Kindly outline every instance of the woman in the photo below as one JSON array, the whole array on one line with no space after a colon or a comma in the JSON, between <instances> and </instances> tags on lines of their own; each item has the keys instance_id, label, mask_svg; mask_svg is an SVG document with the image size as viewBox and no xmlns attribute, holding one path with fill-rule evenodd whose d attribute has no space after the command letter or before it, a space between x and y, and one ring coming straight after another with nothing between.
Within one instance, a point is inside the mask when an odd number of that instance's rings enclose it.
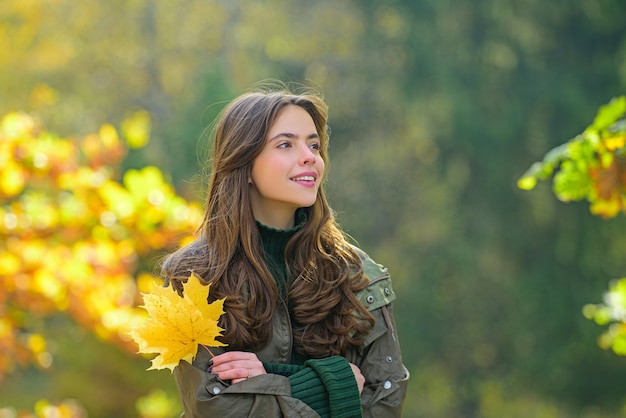
<instances>
[{"instance_id":1,"label":"woman","mask_svg":"<svg viewBox=\"0 0 626 418\"><path fill-rule=\"evenodd\" d=\"M211 286L210 299L226 298L220 325L225 329L222 341L229 346L208 352L200 349L192 365L182 361L174 372L186 416L331 417L400 417L409 374L403 366L390 304L395 298L387 270L374 262L362 251L349 244L336 223L323 188L328 157L327 105L315 94L294 94L281 90L246 93L229 104L218 118L214 134L212 169L205 215L198 240L170 255L163 266L163 277L181 294L183 284L192 271Z\"/></svg>"}]
</instances>

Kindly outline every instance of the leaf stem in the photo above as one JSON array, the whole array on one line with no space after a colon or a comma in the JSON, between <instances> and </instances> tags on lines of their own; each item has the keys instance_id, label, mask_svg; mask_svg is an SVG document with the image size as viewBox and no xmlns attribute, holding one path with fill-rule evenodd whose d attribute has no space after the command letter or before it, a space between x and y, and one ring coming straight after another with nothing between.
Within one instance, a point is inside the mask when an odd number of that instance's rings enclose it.
<instances>
[{"instance_id":1,"label":"leaf stem","mask_svg":"<svg viewBox=\"0 0 626 418\"><path fill-rule=\"evenodd\" d=\"M215 357L214 353L206 346L204 344L200 344L211 356L211 358Z\"/></svg>"}]
</instances>

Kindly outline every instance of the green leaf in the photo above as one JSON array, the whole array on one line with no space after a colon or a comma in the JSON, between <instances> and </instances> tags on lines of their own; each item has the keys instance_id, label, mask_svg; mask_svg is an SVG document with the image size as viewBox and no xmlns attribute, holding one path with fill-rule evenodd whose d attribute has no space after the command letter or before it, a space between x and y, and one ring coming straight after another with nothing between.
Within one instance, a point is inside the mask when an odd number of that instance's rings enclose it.
<instances>
[{"instance_id":1,"label":"green leaf","mask_svg":"<svg viewBox=\"0 0 626 418\"><path fill-rule=\"evenodd\" d=\"M535 187L537 183L537 179L535 176L531 175L526 175L526 174L520 178L517 183L517 187L523 190L531 190Z\"/></svg>"},{"instance_id":2,"label":"green leaf","mask_svg":"<svg viewBox=\"0 0 626 418\"><path fill-rule=\"evenodd\" d=\"M593 122L592 127L598 130L604 130L626 115L626 96L620 96L612 99L608 104L601 106Z\"/></svg>"},{"instance_id":3,"label":"green leaf","mask_svg":"<svg viewBox=\"0 0 626 418\"><path fill-rule=\"evenodd\" d=\"M617 355L626 356L626 336L622 334L621 334L614 338L612 345L613 350Z\"/></svg>"},{"instance_id":4,"label":"green leaf","mask_svg":"<svg viewBox=\"0 0 626 418\"><path fill-rule=\"evenodd\" d=\"M589 194L592 189L592 183L587 171L580 168L582 166L572 161L564 161L560 170L554 177L553 184L553 191L558 198L563 201L575 201L585 199Z\"/></svg>"},{"instance_id":5,"label":"green leaf","mask_svg":"<svg viewBox=\"0 0 626 418\"><path fill-rule=\"evenodd\" d=\"M569 147L567 142L558 146L549 151L544 157L542 161L533 163L519 179L517 183L518 188L525 190L532 190L536 185L538 181L543 181L549 179L553 174L555 169L563 159L567 158L569 154Z\"/></svg>"}]
</instances>

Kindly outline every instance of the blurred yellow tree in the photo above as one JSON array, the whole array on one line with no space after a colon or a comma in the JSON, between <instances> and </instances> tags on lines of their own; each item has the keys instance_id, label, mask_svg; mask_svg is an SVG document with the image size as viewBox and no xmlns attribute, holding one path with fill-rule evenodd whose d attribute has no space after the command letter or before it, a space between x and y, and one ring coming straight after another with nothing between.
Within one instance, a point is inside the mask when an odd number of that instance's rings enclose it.
<instances>
[{"instance_id":1,"label":"blurred yellow tree","mask_svg":"<svg viewBox=\"0 0 626 418\"><path fill-rule=\"evenodd\" d=\"M150 289L154 280L151 274L160 251L177 243L198 226L201 215L199 205L187 202L176 194L159 169L151 167L121 173L119 166L129 147L143 146L149 138L150 118L146 112L138 112L123 122L121 132L111 125L102 126L98 132L81 138L61 138L47 131L37 119L24 113L9 113L0 120L0 290L0 381L18 367L34 364L45 370L52 365L53 357L41 328L40 318L63 312L105 341L116 343L133 353L137 348L126 334L132 324L144 311L137 308L139 291Z\"/></svg>"}]
</instances>

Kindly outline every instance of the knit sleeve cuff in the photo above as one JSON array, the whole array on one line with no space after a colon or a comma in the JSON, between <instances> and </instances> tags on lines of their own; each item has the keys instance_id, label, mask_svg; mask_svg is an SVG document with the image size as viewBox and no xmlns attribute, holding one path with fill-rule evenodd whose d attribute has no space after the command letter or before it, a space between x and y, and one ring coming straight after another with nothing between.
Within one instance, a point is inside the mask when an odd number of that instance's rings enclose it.
<instances>
[{"instance_id":1,"label":"knit sleeve cuff","mask_svg":"<svg viewBox=\"0 0 626 418\"><path fill-rule=\"evenodd\" d=\"M309 359L304 364L314 370L321 380L328 394L328 398L331 416L339 418L351 418L362 417L361 400L355 376L349 363L344 357L337 356L320 359Z\"/></svg>"},{"instance_id":2,"label":"knit sleeve cuff","mask_svg":"<svg viewBox=\"0 0 626 418\"><path fill-rule=\"evenodd\" d=\"M264 367L268 373L279 374L287 377L290 382L293 397L300 400L316 411L322 417L330 417L329 397L328 392L323 382L315 371L310 367L300 365L268 363L264 363Z\"/></svg>"},{"instance_id":3,"label":"knit sleeve cuff","mask_svg":"<svg viewBox=\"0 0 626 418\"><path fill-rule=\"evenodd\" d=\"M304 368L304 366L292 364L268 363L264 362L263 365L267 373L283 375L288 377Z\"/></svg>"}]
</instances>

